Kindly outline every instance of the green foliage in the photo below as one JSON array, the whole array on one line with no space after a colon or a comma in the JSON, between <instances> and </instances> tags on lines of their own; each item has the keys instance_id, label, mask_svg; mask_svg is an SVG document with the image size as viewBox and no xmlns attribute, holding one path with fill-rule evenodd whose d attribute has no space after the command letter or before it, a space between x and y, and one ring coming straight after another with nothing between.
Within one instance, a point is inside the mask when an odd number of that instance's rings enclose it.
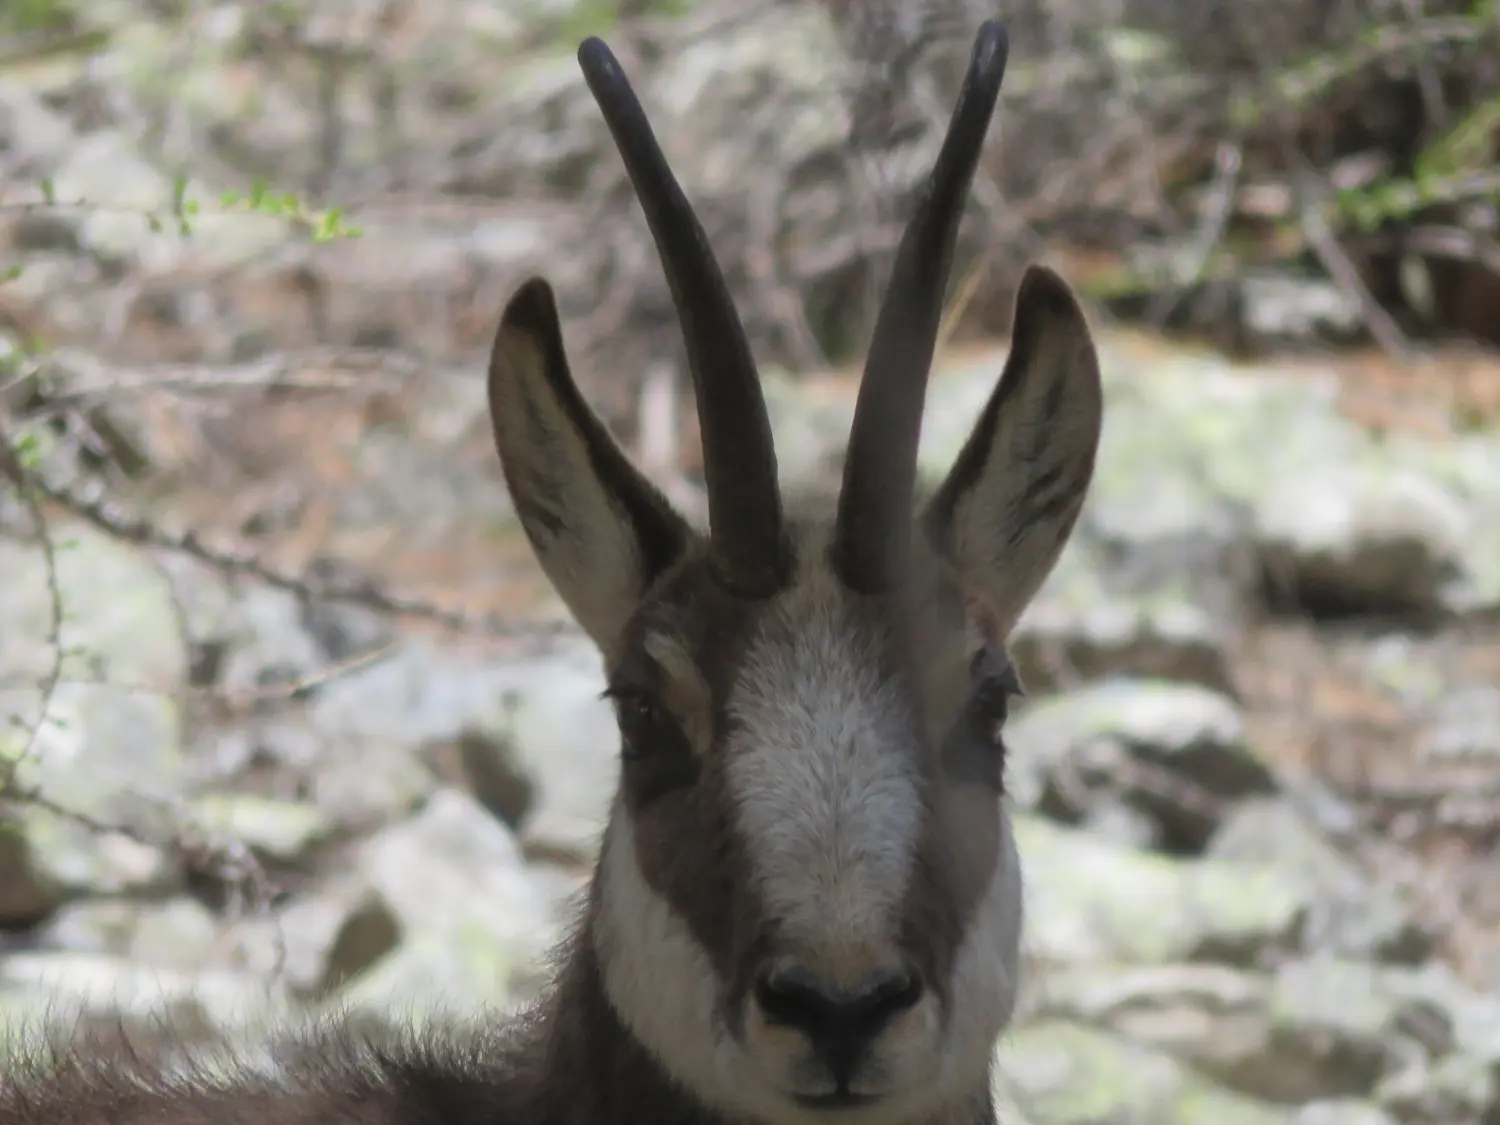
<instances>
[{"instance_id":1,"label":"green foliage","mask_svg":"<svg viewBox=\"0 0 1500 1125\"><path fill-rule=\"evenodd\" d=\"M247 193L232 188L219 194L218 202L223 211L240 211L289 219L309 230L314 241L327 242L339 238L360 237L362 229L348 222L343 207L335 206L320 210L310 207L291 192L274 190L262 179L257 178ZM202 203L189 195L187 174L181 173L173 181L171 200L165 212L141 211L142 216L153 232L160 232L173 222L182 236L187 237L193 234L193 219L202 213ZM67 206L88 209L88 201L61 201L57 199L54 183L50 177L41 180L39 186L45 207ZM20 276L24 265L14 262L6 265L0 276L0 283Z\"/></svg>"},{"instance_id":2,"label":"green foliage","mask_svg":"<svg viewBox=\"0 0 1500 1125\"><path fill-rule=\"evenodd\" d=\"M307 227L315 242L326 242L338 238L352 238L361 235L361 229L346 222L343 209L337 206L320 211L310 209L291 192L273 192L263 180L257 179L247 195L231 189L220 194L219 203L226 209L242 208L255 213L289 218ZM181 200L180 209L187 214L195 214L198 208L195 200Z\"/></svg>"},{"instance_id":3,"label":"green foliage","mask_svg":"<svg viewBox=\"0 0 1500 1125\"><path fill-rule=\"evenodd\" d=\"M310 208L293 193L273 191L263 179L257 178L247 193L232 188L220 193L218 203L226 211L241 210L252 213L287 218L309 229L315 242L326 242L336 238L357 237L363 232L345 221L343 209L337 206L320 211ZM174 181L170 215L177 222L180 233L188 237L192 232L192 219L201 213L201 202L187 195L187 177L180 173ZM162 216L152 214L147 217L154 231L162 229Z\"/></svg>"},{"instance_id":4,"label":"green foliage","mask_svg":"<svg viewBox=\"0 0 1500 1125\"><path fill-rule=\"evenodd\" d=\"M1486 199L1500 204L1500 167L1452 176L1387 177L1365 187L1342 190L1336 193L1335 200L1340 217L1361 231L1372 231L1387 223L1411 220L1424 210L1437 205Z\"/></svg>"},{"instance_id":5,"label":"green foliage","mask_svg":"<svg viewBox=\"0 0 1500 1125\"><path fill-rule=\"evenodd\" d=\"M4 0L0 5L0 31L12 33L30 33L58 31L68 28L72 22L72 13L61 0Z\"/></svg>"},{"instance_id":6,"label":"green foliage","mask_svg":"<svg viewBox=\"0 0 1500 1125\"><path fill-rule=\"evenodd\" d=\"M1444 134L1425 149L1416 160L1415 175L1420 180L1460 174L1464 170L1494 163L1500 156L1495 150L1494 138L1500 135L1500 92L1475 106Z\"/></svg>"},{"instance_id":7,"label":"green foliage","mask_svg":"<svg viewBox=\"0 0 1500 1125\"><path fill-rule=\"evenodd\" d=\"M1419 154L1412 167L1375 178L1374 182L1334 192L1329 220L1335 224L1369 232L1390 223L1413 221L1429 208L1463 202L1500 202L1500 154L1493 139L1500 131L1500 92L1466 109L1462 116ZM1415 52L1464 51L1500 30L1500 0L1474 0L1466 14L1426 19L1415 24L1372 22L1360 35L1336 50L1314 53L1292 65L1268 74L1255 89L1240 94L1230 105L1230 120L1236 130L1246 136L1283 115L1303 116L1315 112L1318 101L1329 96L1337 86L1375 64Z\"/></svg>"},{"instance_id":8,"label":"green foliage","mask_svg":"<svg viewBox=\"0 0 1500 1125\"><path fill-rule=\"evenodd\" d=\"M1410 51L1441 51L1480 41L1487 34L1494 34L1491 25L1500 15L1500 0L1479 0L1467 16L1428 20L1416 26L1372 21L1351 43L1339 49L1311 54L1294 64L1268 73L1256 88L1237 96L1230 105L1230 121L1237 130L1248 131L1284 111L1305 111L1331 92L1337 84L1380 61Z\"/></svg>"}]
</instances>

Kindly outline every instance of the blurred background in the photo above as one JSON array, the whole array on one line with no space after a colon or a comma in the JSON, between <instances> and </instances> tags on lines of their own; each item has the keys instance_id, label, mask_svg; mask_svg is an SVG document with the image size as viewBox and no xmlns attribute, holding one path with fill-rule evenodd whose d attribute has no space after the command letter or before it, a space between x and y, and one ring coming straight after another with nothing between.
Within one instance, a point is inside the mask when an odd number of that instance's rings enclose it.
<instances>
[{"instance_id":1,"label":"blurred background","mask_svg":"<svg viewBox=\"0 0 1500 1125\"><path fill-rule=\"evenodd\" d=\"M501 305L525 277L541 271L557 285L574 371L617 435L684 508L700 511L698 438L671 302L643 221L572 53L583 35L604 35L633 79L723 264L761 363L787 482L835 480L874 310L910 200L934 158L980 19L999 16L1011 30L1010 68L964 228L924 424L923 472L946 469L1003 365L1014 288L1028 261L1051 263L1084 295L1100 345L1109 405L1095 489L1070 547L1013 639L1029 695L1009 726L1009 779L1028 876L1028 986L1021 1017L999 1053L1015 1123L1497 1124L1500 1113L1500 5L1491 0L853 0L9 0L0 10L0 995L0 1035L26 1044L50 1015L67 1034L177 1044L335 1004L372 1019L526 1002L592 858L617 744L595 657L543 580L514 521L484 415L483 362Z\"/></svg>"}]
</instances>

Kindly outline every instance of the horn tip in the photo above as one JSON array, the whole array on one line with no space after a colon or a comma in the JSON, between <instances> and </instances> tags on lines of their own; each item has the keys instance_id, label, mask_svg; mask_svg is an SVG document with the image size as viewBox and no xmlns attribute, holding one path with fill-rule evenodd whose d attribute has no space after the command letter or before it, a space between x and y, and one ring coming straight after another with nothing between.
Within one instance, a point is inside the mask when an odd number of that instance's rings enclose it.
<instances>
[{"instance_id":1,"label":"horn tip","mask_svg":"<svg viewBox=\"0 0 1500 1125\"><path fill-rule=\"evenodd\" d=\"M1015 299L1018 307L1045 309L1057 314L1081 315L1080 307L1073 289L1059 273L1050 267L1039 263L1033 263L1027 267L1018 286Z\"/></svg>"},{"instance_id":2,"label":"horn tip","mask_svg":"<svg viewBox=\"0 0 1500 1125\"><path fill-rule=\"evenodd\" d=\"M1009 54L1009 36L1005 25L998 19L988 19L981 24L976 34L972 59L974 70L978 73L990 76L1003 73Z\"/></svg>"},{"instance_id":3,"label":"horn tip","mask_svg":"<svg viewBox=\"0 0 1500 1125\"><path fill-rule=\"evenodd\" d=\"M618 68L618 63L608 45L598 36L591 35L584 38L577 48L576 57L586 75L593 75L612 68Z\"/></svg>"},{"instance_id":4,"label":"horn tip","mask_svg":"<svg viewBox=\"0 0 1500 1125\"><path fill-rule=\"evenodd\" d=\"M554 291L549 281L542 276L533 276L524 281L515 291L506 304L501 317L502 326L531 334L537 333L540 328L555 321L557 316L557 307Z\"/></svg>"}]
</instances>

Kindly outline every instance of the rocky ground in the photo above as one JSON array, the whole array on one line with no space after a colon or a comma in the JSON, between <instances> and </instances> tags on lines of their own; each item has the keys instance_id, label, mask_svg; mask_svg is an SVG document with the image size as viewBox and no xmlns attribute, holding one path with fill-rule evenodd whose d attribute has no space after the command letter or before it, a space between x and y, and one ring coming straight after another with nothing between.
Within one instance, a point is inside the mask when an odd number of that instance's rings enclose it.
<instances>
[{"instance_id":1,"label":"rocky ground","mask_svg":"<svg viewBox=\"0 0 1500 1125\"><path fill-rule=\"evenodd\" d=\"M110 100L164 44L132 24L137 42L79 70L53 58L0 76L9 175L53 175L58 198L119 199L121 207L8 212L9 246L27 266L0 294L10 347L41 337L53 350L30 397L1 413L56 496L100 488L161 533L111 534L75 502L44 504L45 541L13 492L0 505L0 754L24 760L0 833L0 1025L21 1040L60 1012L143 1037L211 1038L264 1018L339 1006L373 1018L511 1008L529 998L591 858L617 746L595 659L539 577L515 525L486 431L480 354L503 296L571 217L526 206L359 215L364 238L311 246L274 219L210 216L192 241L153 232L128 207L151 205L172 181ZM1244 367L1099 321L1108 405L1097 483L1076 537L1014 639L1029 694L1009 728L1009 777L1028 882L1028 991L1021 1020L998 1048L1009 1123L1497 1124L1500 1109L1500 432L1484 409L1500 367L1453 355L1395 371L1364 354ZM772 366L766 378L786 478L809 482L836 474L855 384L846 370L795 379ZM933 379L921 456L928 472L946 467L1004 361L1003 340L946 348ZM694 464L651 445L666 427L692 451L693 431L592 363L591 391L620 401L638 447L687 492ZM212 109L272 152L302 152L304 116L260 116L252 128L218 102ZM383 590L495 628L381 610ZM240 90L240 72L216 62L194 89L199 100ZM453 161L424 167L424 187L461 178ZM210 548L196 553L163 546L186 528ZM207 183L237 182L210 156Z\"/></svg>"}]
</instances>

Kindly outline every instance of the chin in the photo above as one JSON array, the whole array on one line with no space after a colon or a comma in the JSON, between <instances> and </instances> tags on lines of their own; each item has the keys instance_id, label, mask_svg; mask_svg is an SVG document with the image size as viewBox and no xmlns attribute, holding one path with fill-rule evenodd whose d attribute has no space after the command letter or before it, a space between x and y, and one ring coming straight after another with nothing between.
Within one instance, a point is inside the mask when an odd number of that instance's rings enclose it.
<instances>
[{"instance_id":1,"label":"chin","mask_svg":"<svg viewBox=\"0 0 1500 1125\"><path fill-rule=\"evenodd\" d=\"M790 1093L782 1096L780 1108L763 1119L780 1125L787 1123L814 1125L833 1123L840 1125L903 1125L919 1117L924 1120L930 1118L935 1096L930 1070L927 1077L912 1084L893 1083L879 1090L858 1088L845 1092Z\"/></svg>"},{"instance_id":2,"label":"chin","mask_svg":"<svg viewBox=\"0 0 1500 1125\"><path fill-rule=\"evenodd\" d=\"M768 1125L902 1125L916 1117L929 1117L933 1105L947 1100L946 1094L988 1081L983 1061L974 1074L961 1073L951 1057L945 1058L943 1037L928 1015L916 1010L875 1044L847 1085L842 1089L799 1034L750 1021L745 1038L721 1043L721 1059L734 1110Z\"/></svg>"}]
</instances>

